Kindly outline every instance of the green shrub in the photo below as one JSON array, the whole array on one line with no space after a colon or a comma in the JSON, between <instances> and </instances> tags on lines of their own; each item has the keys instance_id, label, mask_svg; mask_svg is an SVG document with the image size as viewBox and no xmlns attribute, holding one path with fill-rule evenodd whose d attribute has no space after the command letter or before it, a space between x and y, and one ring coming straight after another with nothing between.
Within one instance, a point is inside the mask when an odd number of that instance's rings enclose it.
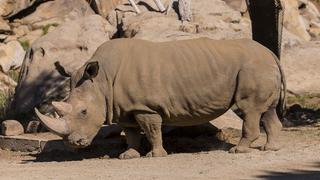
<instances>
[{"instance_id":1,"label":"green shrub","mask_svg":"<svg viewBox=\"0 0 320 180\"><path fill-rule=\"evenodd\" d=\"M30 46L30 42L27 40L19 40L19 42L25 51L27 51Z\"/></svg>"},{"instance_id":2,"label":"green shrub","mask_svg":"<svg viewBox=\"0 0 320 180\"><path fill-rule=\"evenodd\" d=\"M298 104L302 107L304 108L311 109L315 110L320 109L320 94L302 94L304 95L288 96L287 99L287 103L290 107L290 105Z\"/></svg>"},{"instance_id":3,"label":"green shrub","mask_svg":"<svg viewBox=\"0 0 320 180\"><path fill-rule=\"evenodd\" d=\"M16 82L18 82L20 69L14 69L16 70L11 70L6 74Z\"/></svg>"},{"instance_id":4,"label":"green shrub","mask_svg":"<svg viewBox=\"0 0 320 180\"><path fill-rule=\"evenodd\" d=\"M60 24L54 23L51 24L48 24L42 28L43 33L41 34L46 35L47 34L49 29L51 26L56 27Z\"/></svg>"},{"instance_id":5,"label":"green shrub","mask_svg":"<svg viewBox=\"0 0 320 180\"><path fill-rule=\"evenodd\" d=\"M7 119L5 118L8 118L8 113L10 105L11 99L12 101L13 93L12 91L4 92L5 91L0 91L0 122Z\"/></svg>"}]
</instances>

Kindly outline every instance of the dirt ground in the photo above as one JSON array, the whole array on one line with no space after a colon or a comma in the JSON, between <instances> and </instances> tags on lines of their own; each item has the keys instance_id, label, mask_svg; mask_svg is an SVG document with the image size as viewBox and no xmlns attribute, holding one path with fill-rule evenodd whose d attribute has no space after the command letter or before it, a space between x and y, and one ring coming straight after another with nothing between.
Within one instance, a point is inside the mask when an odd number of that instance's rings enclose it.
<instances>
[{"instance_id":1,"label":"dirt ground","mask_svg":"<svg viewBox=\"0 0 320 180\"><path fill-rule=\"evenodd\" d=\"M289 128L285 128L282 133L280 142L283 148L279 151L275 152L264 152L257 150L265 142L265 134L261 132L261 138L254 144L254 148L252 152L247 154L230 154L227 150L239 140L239 132L231 134L227 142L223 142L216 139L215 136L209 134L188 136L183 137L179 136L169 135L165 136L165 148L171 153L168 157L162 158L144 158L128 160L120 160L116 158L103 157L104 154L97 149L92 149L77 153L55 152L45 154L19 153L4 151L0 151L0 179L8 180L13 179L109 179L224 179L320 179L320 123L316 124ZM116 149L111 157L121 152L124 148L124 144L114 148Z\"/></svg>"}]
</instances>

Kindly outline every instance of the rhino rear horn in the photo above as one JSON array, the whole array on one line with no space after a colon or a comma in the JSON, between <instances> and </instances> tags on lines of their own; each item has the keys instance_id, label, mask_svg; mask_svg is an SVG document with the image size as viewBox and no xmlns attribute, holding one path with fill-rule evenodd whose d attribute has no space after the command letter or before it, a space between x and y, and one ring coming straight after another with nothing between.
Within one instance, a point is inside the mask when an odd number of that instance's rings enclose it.
<instances>
[{"instance_id":1,"label":"rhino rear horn","mask_svg":"<svg viewBox=\"0 0 320 180\"><path fill-rule=\"evenodd\" d=\"M40 120L44 125L46 127L51 131L56 134L62 137L63 137L70 134L70 130L66 120L65 120L61 118L58 119L49 117L44 115L39 112L37 108L35 108L35 112L38 117Z\"/></svg>"},{"instance_id":2,"label":"rhino rear horn","mask_svg":"<svg viewBox=\"0 0 320 180\"><path fill-rule=\"evenodd\" d=\"M66 115L72 112L72 107L69 103L63 102L61 102L53 101L52 104L55 109L58 113L60 115Z\"/></svg>"}]
</instances>

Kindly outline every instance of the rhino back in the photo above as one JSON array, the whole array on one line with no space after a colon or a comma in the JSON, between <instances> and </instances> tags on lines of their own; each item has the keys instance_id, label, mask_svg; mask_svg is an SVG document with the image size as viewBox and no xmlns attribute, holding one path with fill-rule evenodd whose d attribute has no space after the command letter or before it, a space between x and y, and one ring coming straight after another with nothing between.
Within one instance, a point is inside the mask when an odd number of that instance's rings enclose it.
<instances>
[{"instance_id":1,"label":"rhino back","mask_svg":"<svg viewBox=\"0 0 320 180\"><path fill-rule=\"evenodd\" d=\"M117 117L124 117L131 112L138 111L156 112L162 115L166 122L181 120L192 117L201 117L205 118L214 114L218 116L225 112L230 106L236 86L236 79L244 57L244 48L239 41L216 41L205 38L200 39L160 43L154 43L141 40L123 40L116 43L120 46L118 52L113 51L112 55L113 59L109 55L110 62L118 62L118 68L113 68L105 63L111 71L117 70L114 82L114 115Z\"/></svg>"}]
</instances>

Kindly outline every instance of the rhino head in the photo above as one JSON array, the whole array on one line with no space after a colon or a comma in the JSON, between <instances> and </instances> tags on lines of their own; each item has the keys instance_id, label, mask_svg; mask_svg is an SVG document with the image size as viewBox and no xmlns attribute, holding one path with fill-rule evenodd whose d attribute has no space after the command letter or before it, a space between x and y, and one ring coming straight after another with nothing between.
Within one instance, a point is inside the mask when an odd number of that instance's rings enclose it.
<instances>
[{"instance_id":1,"label":"rhino head","mask_svg":"<svg viewBox=\"0 0 320 180\"><path fill-rule=\"evenodd\" d=\"M35 108L35 112L40 120L49 130L63 138L65 143L70 146L76 148L82 148L90 145L93 139L105 121L106 117L106 106L108 103L106 99L105 87L104 83L105 76L102 70L99 70L99 66L98 62L88 62L71 77L71 89L70 96L66 102L51 102L59 118L54 118L41 114L37 108Z\"/></svg>"}]
</instances>

